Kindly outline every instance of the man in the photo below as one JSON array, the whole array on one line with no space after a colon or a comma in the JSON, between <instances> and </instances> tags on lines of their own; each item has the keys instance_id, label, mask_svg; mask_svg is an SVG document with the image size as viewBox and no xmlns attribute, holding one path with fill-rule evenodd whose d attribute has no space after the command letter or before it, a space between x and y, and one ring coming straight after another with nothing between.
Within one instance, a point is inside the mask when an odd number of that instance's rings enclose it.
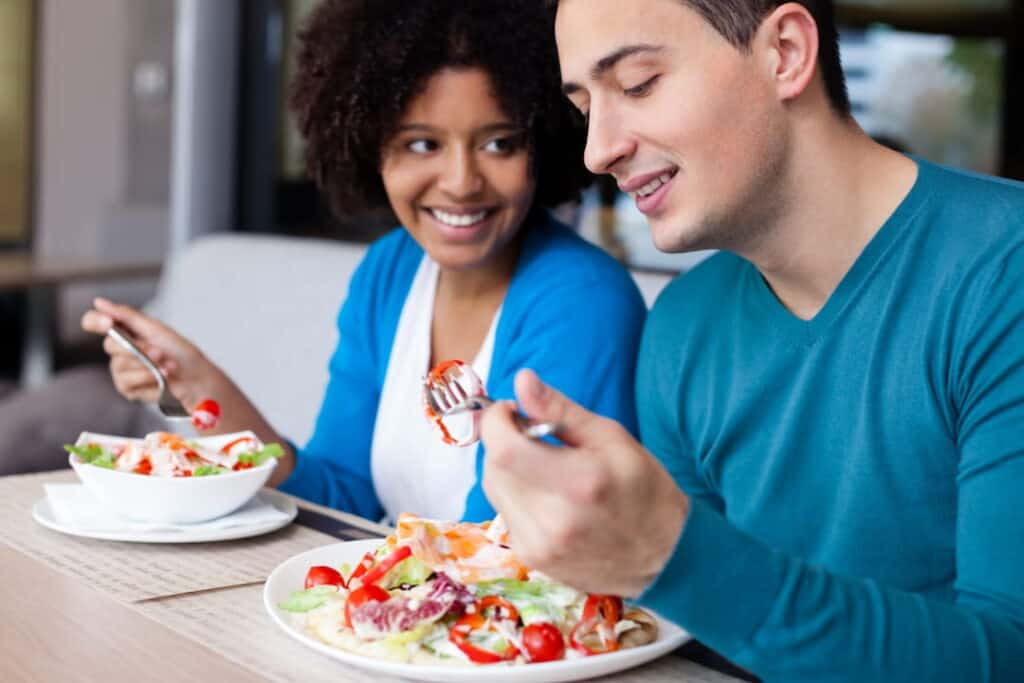
<instances>
[{"instance_id":1,"label":"man","mask_svg":"<svg viewBox=\"0 0 1024 683\"><path fill-rule=\"evenodd\" d=\"M686 628L697 638L768 681L1024 681L1024 521L1017 504L1024 481L1024 190L1020 185L961 173L905 157L872 142L850 117L830 2L784 3L763 0L560 0L555 25L566 94L588 119L587 164L593 172L612 174L648 217L656 246L668 252L715 247L724 250L668 287L650 314L639 364L637 391L643 449L616 425L585 412L524 370L515 384L521 408L533 418L563 422L565 449L533 443L517 432L509 403L498 404L484 416L485 490L506 519L524 562L590 592L628 595Z\"/></svg>"}]
</instances>

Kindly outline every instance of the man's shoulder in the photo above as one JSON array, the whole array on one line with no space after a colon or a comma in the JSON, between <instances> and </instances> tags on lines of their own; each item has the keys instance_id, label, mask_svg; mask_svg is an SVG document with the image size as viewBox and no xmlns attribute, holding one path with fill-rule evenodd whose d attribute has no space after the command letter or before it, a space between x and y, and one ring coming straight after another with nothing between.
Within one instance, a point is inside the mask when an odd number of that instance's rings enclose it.
<instances>
[{"instance_id":1,"label":"man's shoulder","mask_svg":"<svg viewBox=\"0 0 1024 683\"><path fill-rule=\"evenodd\" d=\"M666 318L678 320L679 314L685 314L689 317L709 315L723 306L735 290L735 285L740 278L748 275L753 266L747 261L727 251L719 251L688 271L675 278L664 289L658 297L651 311L651 318Z\"/></svg>"},{"instance_id":2,"label":"man's shoulder","mask_svg":"<svg viewBox=\"0 0 1024 683\"><path fill-rule=\"evenodd\" d=\"M985 247L991 242L1001 244L1024 237L1024 183L919 161L922 174L929 187L931 208L929 219L934 229L942 231L951 239L958 240L966 246Z\"/></svg>"}]
</instances>

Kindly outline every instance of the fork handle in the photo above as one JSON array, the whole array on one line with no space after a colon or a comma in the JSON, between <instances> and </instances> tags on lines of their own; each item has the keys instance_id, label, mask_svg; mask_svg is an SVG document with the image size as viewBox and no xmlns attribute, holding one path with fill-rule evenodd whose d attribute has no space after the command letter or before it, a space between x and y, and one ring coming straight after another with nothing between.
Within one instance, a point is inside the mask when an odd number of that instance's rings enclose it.
<instances>
[{"instance_id":1,"label":"fork handle","mask_svg":"<svg viewBox=\"0 0 1024 683\"><path fill-rule=\"evenodd\" d=\"M515 419L521 431L528 437L532 439L539 440L551 435L556 435L562 428L562 424L551 422L534 422L528 418L518 413L515 413Z\"/></svg>"},{"instance_id":2,"label":"fork handle","mask_svg":"<svg viewBox=\"0 0 1024 683\"><path fill-rule=\"evenodd\" d=\"M114 324L108 330L107 334L120 345L131 353L153 375L159 386L159 390L163 392L166 385L166 381L162 373L156 365L133 341L125 329L118 325Z\"/></svg>"}]
</instances>

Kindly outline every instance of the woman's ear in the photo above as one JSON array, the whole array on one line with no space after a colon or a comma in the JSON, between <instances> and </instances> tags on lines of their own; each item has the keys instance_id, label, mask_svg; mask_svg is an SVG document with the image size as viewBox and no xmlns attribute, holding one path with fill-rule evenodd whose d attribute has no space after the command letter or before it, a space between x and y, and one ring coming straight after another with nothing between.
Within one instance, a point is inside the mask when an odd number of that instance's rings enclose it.
<instances>
[{"instance_id":1,"label":"woman's ear","mask_svg":"<svg viewBox=\"0 0 1024 683\"><path fill-rule=\"evenodd\" d=\"M789 2L778 7L762 21L754 40L754 45L766 58L770 76L773 80L779 100L784 102L795 99L804 93L816 75L819 46L819 33L813 17L805 7L794 2Z\"/></svg>"}]
</instances>

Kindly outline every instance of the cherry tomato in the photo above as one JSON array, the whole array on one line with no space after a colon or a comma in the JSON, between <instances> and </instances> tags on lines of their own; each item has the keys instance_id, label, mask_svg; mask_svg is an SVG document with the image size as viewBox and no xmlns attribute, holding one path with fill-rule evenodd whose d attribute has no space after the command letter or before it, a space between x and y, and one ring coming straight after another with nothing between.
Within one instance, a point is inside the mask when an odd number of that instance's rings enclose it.
<instances>
[{"instance_id":1,"label":"cherry tomato","mask_svg":"<svg viewBox=\"0 0 1024 683\"><path fill-rule=\"evenodd\" d=\"M561 631L551 623L542 622L527 625L522 632L522 643L531 662L542 662L558 660L563 657L565 649L565 642Z\"/></svg>"},{"instance_id":2,"label":"cherry tomato","mask_svg":"<svg viewBox=\"0 0 1024 683\"><path fill-rule=\"evenodd\" d=\"M341 574L336 570L328 566L319 565L310 567L305 578L304 586L306 590L319 585L328 585L345 587L345 581Z\"/></svg>"},{"instance_id":3,"label":"cherry tomato","mask_svg":"<svg viewBox=\"0 0 1024 683\"><path fill-rule=\"evenodd\" d=\"M371 602L386 602L390 597L387 591L374 584L368 584L357 589L348 594L345 607L345 617L346 623L351 629L351 610L357 608L366 603Z\"/></svg>"},{"instance_id":4,"label":"cherry tomato","mask_svg":"<svg viewBox=\"0 0 1024 683\"><path fill-rule=\"evenodd\" d=\"M219 420L221 413L219 405L213 399L204 399L193 408L191 417L192 423L198 431L213 429Z\"/></svg>"},{"instance_id":5,"label":"cherry tomato","mask_svg":"<svg viewBox=\"0 0 1024 683\"><path fill-rule=\"evenodd\" d=\"M152 470L152 461L148 458L142 458L136 466L133 471L138 474L147 475L151 474Z\"/></svg>"}]
</instances>

